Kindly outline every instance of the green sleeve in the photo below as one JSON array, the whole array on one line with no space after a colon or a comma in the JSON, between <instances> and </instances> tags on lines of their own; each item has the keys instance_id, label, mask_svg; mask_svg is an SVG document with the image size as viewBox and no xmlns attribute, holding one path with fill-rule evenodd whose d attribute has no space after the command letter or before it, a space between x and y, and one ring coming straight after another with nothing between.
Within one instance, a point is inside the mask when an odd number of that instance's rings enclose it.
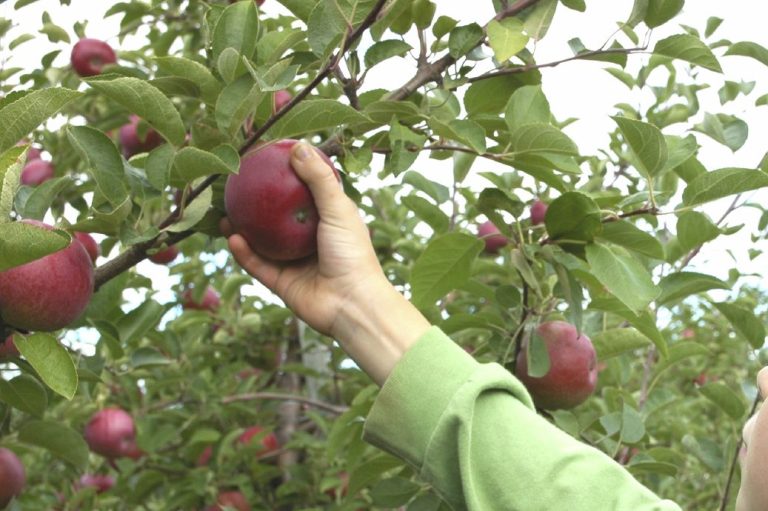
<instances>
[{"instance_id":1,"label":"green sleeve","mask_svg":"<svg viewBox=\"0 0 768 511\"><path fill-rule=\"evenodd\" d=\"M405 460L414 467L422 478L432 484L436 492L456 510L485 511L505 510L590 511L602 510L627 511L681 511L673 502L661 499L634 479L630 473L602 452L578 441L535 413L531 400L522 384L499 364L479 364L434 326L406 354L394 369L377 398L367 420L364 434L367 441Z\"/></svg>"}]
</instances>

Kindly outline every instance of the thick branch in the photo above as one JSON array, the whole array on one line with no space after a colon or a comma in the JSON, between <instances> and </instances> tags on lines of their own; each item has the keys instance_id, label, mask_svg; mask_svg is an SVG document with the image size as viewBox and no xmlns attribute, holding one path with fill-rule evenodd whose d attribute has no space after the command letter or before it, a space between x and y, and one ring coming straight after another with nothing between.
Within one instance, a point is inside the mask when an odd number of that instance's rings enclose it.
<instances>
[{"instance_id":1,"label":"thick branch","mask_svg":"<svg viewBox=\"0 0 768 511\"><path fill-rule=\"evenodd\" d=\"M290 394L267 392L250 393L230 396L222 398L222 403L226 404L236 402L260 400L271 400L292 401L296 402L335 414L341 414L347 411L347 407L334 405L326 402L313 399L305 396Z\"/></svg>"}]
</instances>

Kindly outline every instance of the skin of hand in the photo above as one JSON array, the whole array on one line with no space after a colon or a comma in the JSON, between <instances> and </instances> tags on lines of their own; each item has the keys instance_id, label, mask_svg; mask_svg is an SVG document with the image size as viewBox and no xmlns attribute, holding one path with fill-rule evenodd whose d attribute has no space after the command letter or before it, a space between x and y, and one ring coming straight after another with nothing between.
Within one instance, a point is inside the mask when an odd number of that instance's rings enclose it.
<instances>
[{"instance_id":1,"label":"skin of hand","mask_svg":"<svg viewBox=\"0 0 768 511\"><path fill-rule=\"evenodd\" d=\"M748 420L743 429L744 446L740 459L742 470L741 484L736 503L736 511L763 511L768 509L768 470L766 462L768 462L768 408L763 404L760 410ZM768 393L768 367L764 367L757 375L757 383L760 394L764 400ZM746 455L742 454L745 449Z\"/></svg>"},{"instance_id":2,"label":"skin of hand","mask_svg":"<svg viewBox=\"0 0 768 511\"><path fill-rule=\"evenodd\" d=\"M320 218L318 229L318 251L316 256L302 261L286 263L272 261L260 256L252 250L242 236L234 234L228 237L229 247L237 262L251 275L280 297L296 315L314 329L338 340L342 347L375 382L381 386L403 354L430 326L426 319L390 284L382 270L370 240L369 232L352 200L345 195L333 171L308 144L301 142L292 147L291 163L298 176L307 184L313 196ZM225 220L222 231L227 233L232 230Z\"/></svg>"}]
</instances>

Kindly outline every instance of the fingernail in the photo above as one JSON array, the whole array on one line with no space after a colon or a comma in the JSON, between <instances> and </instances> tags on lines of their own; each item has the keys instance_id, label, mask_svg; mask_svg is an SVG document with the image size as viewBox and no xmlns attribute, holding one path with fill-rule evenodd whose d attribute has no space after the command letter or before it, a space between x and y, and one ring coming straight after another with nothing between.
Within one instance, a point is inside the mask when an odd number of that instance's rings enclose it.
<instances>
[{"instance_id":1,"label":"fingernail","mask_svg":"<svg viewBox=\"0 0 768 511\"><path fill-rule=\"evenodd\" d=\"M307 144L303 143L299 143L295 151L295 155L298 160L308 160L311 156L311 149Z\"/></svg>"}]
</instances>

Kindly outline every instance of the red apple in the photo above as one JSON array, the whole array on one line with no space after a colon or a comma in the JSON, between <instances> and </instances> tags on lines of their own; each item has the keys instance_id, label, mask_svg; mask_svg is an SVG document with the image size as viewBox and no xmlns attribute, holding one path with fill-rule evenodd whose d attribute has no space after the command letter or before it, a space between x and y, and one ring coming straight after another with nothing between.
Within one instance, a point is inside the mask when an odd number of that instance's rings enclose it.
<instances>
[{"instance_id":1,"label":"red apple","mask_svg":"<svg viewBox=\"0 0 768 511\"><path fill-rule=\"evenodd\" d=\"M213 447L209 445L210 446L206 446L197 459L196 466L200 467L208 465L213 454Z\"/></svg>"},{"instance_id":2,"label":"red apple","mask_svg":"<svg viewBox=\"0 0 768 511\"><path fill-rule=\"evenodd\" d=\"M292 95L286 90L279 90L274 93L274 105L273 112L276 112L280 110L292 100Z\"/></svg>"},{"instance_id":3,"label":"red apple","mask_svg":"<svg viewBox=\"0 0 768 511\"><path fill-rule=\"evenodd\" d=\"M485 241L485 252L491 254L497 254L501 248L508 244L508 240L492 222L488 221L478 226L478 236Z\"/></svg>"},{"instance_id":4,"label":"red apple","mask_svg":"<svg viewBox=\"0 0 768 511\"><path fill-rule=\"evenodd\" d=\"M299 141L288 139L254 148L242 157L239 174L228 176L225 188L225 207L234 231L244 236L251 248L263 256L274 260L285 261L301 259L317 252L317 230L319 218L310 190L297 176L290 163L291 148ZM325 154L317 150L326 163L333 168L333 164Z\"/></svg>"},{"instance_id":5,"label":"red apple","mask_svg":"<svg viewBox=\"0 0 768 511\"><path fill-rule=\"evenodd\" d=\"M26 156L26 164L32 161L41 159L42 153L41 149L34 146L30 146L27 151ZM20 146L29 144L29 141L23 140L16 144L16 146Z\"/></svg>"},{"instance_id":6,"label":"red apple","mask_svg":"<svg viewBox=\"0 0 768 511\"><path fill-rule=\"evenodd\" d=\"M130 414L119 408L113 407L104 409L94 414L86 426L84 434L84 438L92 451L105 457L110 458L130 457L135 459L141 456L141 452L136 445L136 433L133 419Z\"/></svg>"},{"instance_id":7,"label":"red apple","mask_svg":"<svg viewBox=\"0 0 768 511\"><path fill-rule=\"evenodd\" d=\"M77 74L82 77L86 77L101 74L104 65L109 64L114 64L117 59L114 50L105 42L100 40L88 38L85 38L78 41L74 46L71 53L71 64Z\"/></svg>"},{"instance_id":8,"label":"red apple","mask_svg":"<svg viewBox=\"0 0 768 511\"><path fill-rule=\"evenodd\" d=\"M270 432L263 436L261 440L261 447L257 452L258 456L264 455L279 450L279 444L276 435ZM249 444L253 438L263 432L264 428L258 426L253 426L245 430L238 439L239 442L245 444Z\"/></svg>"},{"instance_id":9,"label":"red apple","mask_svg":"<svg viewBox=\"0 0 768 511\"><path fill-rule=\"evenodd\" d=\"M51 162L45 160L37 159L29 162L23 167L20 179L22 185L36 186L54 177L55 169Z\"/></svg>"},{"instance_id":10,"label":"red apple","mask_svg":"<svg viewBox=\"0 0 768 511\"><path fill-rule=\"evenodd\" d=\"M0 448L0 509L4 508L14 497L19 495L24 487L26 482L26 476L24 466L16 455L8 449L4 448Z\"/></svg>"},{"instance_id":11,"label":"red apple","mask_svg":"<svg viewBox=\"0 0 768 511\"><path fill-rule=\"evenodd\" d=\"M213 288L209 286L206 290L200 302L195 301L192 290L188 289L182 294L183 302L183 308L195 310L205 310L215 312L218 308L220 304L220 298L218 293Z\"/></svg>"},{"instance_id":12,"label":"red apple","mask_svg":"<svg viewBox=\"0 0 768 511\"><path fill-rule=\"evenodd\" d=\"M536 331L545 344L550 360L550 369L543 377L533 377L528 374L528 370L526 354L528 347L526 342L517 360L516 367L516 375L525 385L537 406L546 409L570 409L582 403L593 393L597 383L597 364L596 353L591 341L587 336L578 333L574 326L564 321L551 321L542 323Z\"/></svg>"},{"instance_id":13,"label":"red apple","mask_svg":"<svg viewBox=\"0 0 768 511\"><path fill-rule=\"evenodd\" d=\"M65 327L80 316L86 308L92 296L94 283L93 265L89 255L81 243L73 239L71 244L66 248L31 262L0 272L0 315L6 324L18 329L37 331L53 331ZM21 220L26 223L50 230L52 227L35 220Z\"/></svg>"},{"instance_id":14,"label":"red apple","mask_svg":"<svg viewBox=\"0 0 768 511\"><path fill-rule=\"evenodd\" d=\"M20 356L20 354L14 343L12 335L9 335L0 346L0 362L6 359Z\"/></svg>"},{"instance_id":15,"label":"red apple","mask_svg":"<svg viewBox=\"0 0 768 511\"><path fill-rule=\"evenodd\" d=\"M222 511L226 507L234 509L238 511L251 511L251 508L245 496L240 491L227 491L223 492L220 492L217 499L217 504L206 508L206 511Z\"/></svg>"},{"instance_id":16,"label":"red apple","mask_svg":"<svg viewBox=\"0 0 768 511\"><path fill-rule=\"evenodd\" d=\"M129 158L136 154L150 151L164 142L163 138L152 128L147 128L145 136L140 138L138 128L140 117L131 114L129 123L121 127L119 131L119 138L125 158Z\"/></svg>"},{"instance_id":17,"label":"red apple","mask_svg":"<svg viewBox=\"0 0 768 511\"><path fill-rule=\"evenodd\" d=\"M540 200L536 200L531 207L530 211L531 225L539 225L544 223L548 205Z\"/></svg>"},{"instance_id":18,"label":"red apple","mask_svg":"<svg viewBox=\"0 0 768 511\"><path fill-rule=\"evenodd\" d=\"M100 247L91 235L87 233L83 232L75 232L74 236L83 246L86 250L90 257L93 263L95 263L100 254Z\"/></svg>"},{"instance_id":19,"label":"red apple","mask_svg":"<svg viewBox=\"0 0 768 511\"><path fill-rule=\"evenodd\" d=\"M178 249L175 245L171 245L164 249L160 250L153 255L149 256L149 260L157 264L168 264L175 260L179 253Z\"/></svg>"},{"instance_id":20,"label":"red apple","mask_svg":"<svg viewBox=\"0 0 768 511\"><path fill-rule=\"evenodd\" d=\"M77 489L94 488L99 494L107 491L113 487L115 483L114 477L108 475L94 474L85 474L80 478L76 487Z\"/></svg>"},{"instance_id":21,"label":"red apple","mask_svg":"<svg viewBox=\"0 0 768 511\"><path fill-rule=\"evenodd\" d=\"M687 339L691 339L695 337L695 332L692 328L687 328L682 331L682 338Z\"/></svg>"}]
</instances>

